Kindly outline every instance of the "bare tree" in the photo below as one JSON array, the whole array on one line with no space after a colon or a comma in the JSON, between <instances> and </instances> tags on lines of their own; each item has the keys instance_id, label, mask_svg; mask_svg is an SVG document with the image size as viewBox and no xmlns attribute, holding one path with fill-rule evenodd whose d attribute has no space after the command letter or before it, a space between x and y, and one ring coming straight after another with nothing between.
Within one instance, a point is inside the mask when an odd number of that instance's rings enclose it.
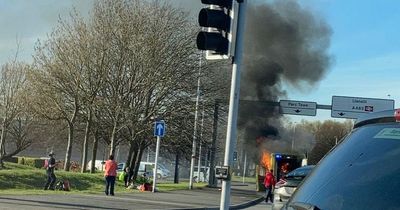
<instances>
[{"instance_id":1,"label":"bare tree","mask_svg":"<svg viewBox=\"0 0 400 210\"><path fill-rule=\"evenodd\" d=\"M29 75L30 94L32 98L33 110L41 117L65 124L68 128L68 141L64 169L68 171L74 135L76 128L82 129L85 124L82 154L82 173L86 168L89 139L93 134L92 162L94 163L99 139L103 139L110 148L109 154L114 154L116 146L122 142L130 146L128 157L129 164L137 167L143 152L151 143L147 140L152 138L151 125L155 118L159 117L173 121L175 116L190 115L194 108L192 100L196 87L199 54L193 43L197 28L188 18L187 13L159 1L121 0L98 0L94 5L90 18L84 19L72 11L69 19L60 20L57 27L44 42L39 42L36 47L34 68ZM204 65L204 75L208 76L203 90L209 95L212 102L222 88L220 73L208 65Z\"/></svg>"},{"instance_id":2,"label":"bare tree","mask_svg":"<svg viewBox=\"0 0 400 210\"><path fill-rule=\"evenodd\" d=\"M5 147L7 138L7 133L11 124L18 118L23 111L23 94L25 86L25 76L29 66L25 64L16 61L16 60L7 63L1 67L0 90L0 107L2 115L1 118L1 125L0 148L0 168L4 167L3 166L3 162L4 158L9 157L16 154L26 148L25 142L23 142L23 138L17 138L16 146L15 150L7 152Z\"/></svg>"},{"instance_id":3,"label":"bare tree","mask_svg":"<svg viewBox=\"0 0 400 210\"><path fill-rule=\"evenodd\" d=\"M150 144L147 139L152 138L150 125L151 119L157 116L165 117L173 110L172 106L177 99L191 95L197 62L193 40L195 30L189 30L193 27L185 14L167 4L162 4L158 1L147 2L135 0L128 1L114 0L112 1L100 1L95 8L94 19L105 27L109 27L111 32L109 36L110 49L114 58L110 66L104 88L100 92L105 104L107 118L112 122L110 140L110 154L114 154L114 149L117 142L116 136L124 136L131 146L128 156L131 163L140 161L142 151ZM116 135L125 131L130 135Z\"/></svg>"},{"instance_id":4,"label":"bare tree","mask_svg":"<svg viewBox=\"0 0 400 210\"><path fill-rule=\"evenodd\" d=\"M110 46L108 41L109 31L111 29L106 27L97 21L99 19L95 19L90 24L89 28L86 34L87 39L85 40L87 48L82 49L82 54L86 55L84 63L85 67L81 73L82 79L81 87L83 109L82 110L86 123L82 155L82 172L86 170L87 157L89 140L93 124L93 115L102 103L103 98L100 94L100 90L103 88L106 81L106 73L112 58L110 50ZM97 149L95 149L92 154L92 161L94 164L95 156ZM96 137L93 143L97 144Z\"/></svg>"},{"instance_id":5,"label":"bare tree","mask_svg":"<svg viewBox=\"0 0 400 210\"><path fill-rule=\"evenodd\" d=\"M88 52L89 44L88 28L83 19L79 17L76 13L71 13L71 22L60 20L58 26L44 43L39 42L35 49L36 52L34 56L35 62L35 70L31 72L30 83L36 95L35 100L33 102L35 110L40 116L50 120L62 120L68 125L68 140L65 161L64 170L68 171L70 167L70 163L75 126L76 121L81 107L82 99L82 93L81 91L82 83L86 78L81 72L87 67L86 62L90 61Z\"/></svg>"},{"instance_id":6,"label":"bare tree","mask_svg":"<svg viewBox=\"0 0 400 210\"><path fill-rule=\"evenodd\" d=\"M316 142L315 146L310 153L309 161L311 164L315 164L333 148L337 144L351 131L353 125L351 120L346 121L342 123L336 121L328 120L323 122L315 122L309 127L318 128L314 131L315 139L316 137Z\"/></svg>"}]
</instances>

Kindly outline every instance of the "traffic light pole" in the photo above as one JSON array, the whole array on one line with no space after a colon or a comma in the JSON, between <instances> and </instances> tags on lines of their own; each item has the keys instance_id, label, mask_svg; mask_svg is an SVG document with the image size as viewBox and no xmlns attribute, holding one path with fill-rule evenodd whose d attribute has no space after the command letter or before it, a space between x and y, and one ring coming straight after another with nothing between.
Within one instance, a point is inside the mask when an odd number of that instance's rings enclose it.
<instances>
[{"instance_id":1,"label":"traffic light pole","mask_svg":"<svg viewBox=\"0 0 400 210\"><path fill-rule=\"evenodd\" d=\"M236 0L239 2L238 11L238 20L237 25L236 40L235 51L233 60L232 75L231 83L230 100L228 117L227 132L224 161L224 166L228 166L230 170L233 162L233 152L236 144L237 128L237 120L239 100L240 84L240 70L242 66L243 50L243 37L245 29L245 19L247 4L247 0ZM231 184L230 175L229 178L222 181L222 189L221 196L220 209L226 210L229 209L230 203Z\"/></svg>"}]
</instances>

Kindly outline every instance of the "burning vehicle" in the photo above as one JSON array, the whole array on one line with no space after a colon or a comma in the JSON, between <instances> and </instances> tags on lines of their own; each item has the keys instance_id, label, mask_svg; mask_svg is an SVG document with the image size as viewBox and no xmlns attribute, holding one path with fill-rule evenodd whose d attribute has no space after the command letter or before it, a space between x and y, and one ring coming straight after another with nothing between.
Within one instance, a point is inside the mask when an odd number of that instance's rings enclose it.
<instances>
[{"instance_id":1,"label":"burning vehicle","mask_svg":"<svg viewBox=\"0 0 400 210\"><path fill-rule=\"evenodd\" d=\"M297 155L292 154L270 153L263 148L260 159L260 165L256 166L257 174L257 191L265 191L265 188L263 184L266 172L271 169L273 169L274 176L278 180L283 177L291 171L301 166L302 158Z\"/></svg>"}]
</instances>

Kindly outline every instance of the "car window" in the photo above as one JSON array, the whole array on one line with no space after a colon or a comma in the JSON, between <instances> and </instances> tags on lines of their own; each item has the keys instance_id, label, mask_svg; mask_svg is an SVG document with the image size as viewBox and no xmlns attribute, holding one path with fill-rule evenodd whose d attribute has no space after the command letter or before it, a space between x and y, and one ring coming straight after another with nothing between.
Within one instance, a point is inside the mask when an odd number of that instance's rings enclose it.
<instances>
[{"instance_id":1,"label":"car window","mask_svg":"<svg viewBox=\"0 0 400 210\"><path fill-rule=\"evenodd\" d=\"M140 163L139 167L139 171L145 171L145 164L141 163Z\"/></svg>"},{"instance_id":2,"label":"car window","mask_svg":"<svg viewBox=\"0 0 400 210\"><path fill-rule=\"evenodd\" d=\"M123 170L124 164L123 163L119 163L118 165L118 169L116 170Z\"/></svg>"},{"instance_id":3,"label":"car window","mask_svg":"<svg viewBox=\"0 0 400 210\"><path fill-rule=\"evenodd\" d=\"M303 183L293 196L291 201L295 201L309 203L314 205L321 209L398 209L400 206L400 194L397 192L400 187L400 165L397 160L400 160L400 126L392 124L381 124L377 125L370 125L361 127L355 130L336 148L327 156L320 163ZM380 199L376 199L378 195Z\"/></svg>"},{"instance_id":4,"label":"car window","mask_svg":"<svg viewBox=\"0 0 400 210\"><path fill-rule=\"evenodd\" d=\"M297 187L299 185L303 178L298 178L294 179L287 179L285 184L283 185L286 187Z\"/></svg>"}]
</instances>

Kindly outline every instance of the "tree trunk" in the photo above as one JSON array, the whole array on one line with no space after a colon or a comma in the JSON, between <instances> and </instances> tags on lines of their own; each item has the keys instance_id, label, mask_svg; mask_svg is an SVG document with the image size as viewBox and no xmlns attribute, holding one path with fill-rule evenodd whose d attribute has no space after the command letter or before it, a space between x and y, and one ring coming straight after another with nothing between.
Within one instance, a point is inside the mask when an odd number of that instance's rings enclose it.
<instances>
[{"instance_id":1,"label":"tree trunk","mask_svg":"<svg viewBox=\"0 0 400 210\"><path fill-rule=\"evenodd\" d=\"M71 119L67 120L69 132L68 135L68 142L66 154L64 166L64 170L67 171L71 170L70 169L71 164L70 163L72 151L73 138L74 132L74 124L79 110L78 103L78 102L75 98L74 105L74 111L72 115Z\"/></svg>"},{"instance_id":2,"label":"tree trunk","mask_svg":"<svg viewBox=\"0 0 400 210\"><path fill-rule=\"evenodd\" d=\"M117 126L117 121L116 118L113 124L113 127L111 135L110 144L110 150L109 155L115 155L115 148L116 144L115 141Z\"/></svg>"},{"instance_id":3,"label":"tree trunk","mask_svg":"<svg viewBox=\"0 0 400 210\"><path fill-rule=\"evenodd\" d=\"M175 164L175 168L174 179L174 183L179 183L179 163L180 153L178 150L176 154Z\"/></svg>"},{"instance_id":4,"label":"tree trunk","mask_svg":"<svg viewBox=\"0 0 400 210\"><path fill-rule=\"evenodd\" d=\"M90 134L90 130L92 121L92 112L90 108L88 108L88 113L86 125L85 131L85 135L84 139L83 148L82 154L81 173L84 173L86 170L87 166L87 162L88 146L89 138Z\"/></svg>"},{"instance_id":5,"label":"tree trunk","mask_svg":"<svg viewBox=\"0 0 400 210\"><path fill-rule=\"evenodd\" d=\"M132 168L132 158L134 154L135 149L135 145L133 141L131 140L129 143L130 146L129 149L126 161L126 166L129 166L131 170Z\"/></svg>"},{"instance_id":6,"label":"tree trunk","mask_svg":"<svg viewBox=\"0 0 400 210\"><path fill-rule=\"evenodd\" d=\"M73 123L69 122L68 123L68 127L69 131L68 136L68 142L66 154L65 158L64 169L65 171L69 171L70 169L70 163L72 151L72 147L73 139L74 128Z\"/></svg>"},{"instance_id":7,"label":"tree trunk","mask_svg":"<svg viewBox=\"0 0 400 210\"><path fill-rule=\"evenodd\" d=\"M5 120L3 120L1 133L0 142L0 169L4 168L4 162L3 162L5 154L5 143L6 133L6 129Z\"/></svg>"},{"instance_id":8,"label":"tree trunk","mask_svg":"<svg viewBox=\"0 0 400 210\"><path fill-rule=\"evenodd\" d=\"M98 135L97 131L96 131L93 137L94 138L93 142L92 155L92 159L90 169L90 173L95 173L95 162L97 158L97 154L98 142Z\"/></svg>"},{"instance_id":9,"label":"tree trunk","mask_svg":"<svg viewBox=\"0 0 400 210\"><path fill-rule=\"evenodd\" d=\"M138 152L139 148L138 149L137 145L133 145L133 151L130 159L129 166L133 171L135 166L135 165Z\"/></svg>"},{"instance_id":10,"label":"tree trunk","mask_svg":"<svg viewBox=\"0 0 400 210\"><path fill-rule=\"evenodd\" d=\"M138 173L141 160L143 152L145 148L144 148L143 144L144 143L140 144L137 154L135 162L134 171L133 180L136 180Z\"/></svg>"}]
</instances>

